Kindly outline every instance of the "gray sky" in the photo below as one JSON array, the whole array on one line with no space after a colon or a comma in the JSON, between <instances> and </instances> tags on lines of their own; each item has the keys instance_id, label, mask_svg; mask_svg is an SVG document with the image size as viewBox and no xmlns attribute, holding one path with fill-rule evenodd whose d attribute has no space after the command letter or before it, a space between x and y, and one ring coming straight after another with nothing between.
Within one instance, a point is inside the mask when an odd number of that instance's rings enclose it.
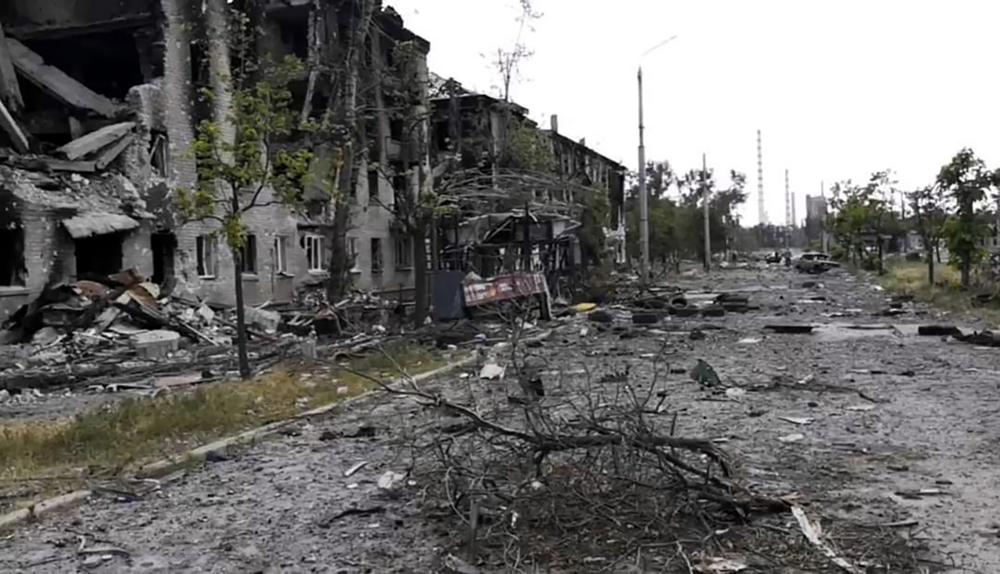
<instances>
[{"instance_id":1,"label":"gray sky","mask_svg":"<svg viewBox=\"0 0 1000 574\"><path fill-rule=\"evenodd\" d=\"M734 169L747 173L751 198L743 209L745 224L757 222L756 129L763 130L766 209L770 221L784 223L784 169L789 169L792 189L797 192L797 216L804 218L804 195L819 193L820 184L848 178L864 181L873 170L893 169L904 189L930 183L942 164L963 146L970 146L993 167L1000 165L1000 126L996 27L1000 19L1000 3L995 0L630 0L535 0L536 9L544 14L524 40L535 54L524 64L511 96L547 127L549 114L559 114L560 131L635 169L636 165L637 125L635 72L642 52L676 33L680 37L644 58L647 159L668 159L680 173L699 166L703 151L718 174ZM404 16L407 26L431 42L430 69L479 91L493 92L499 78L489 59L499 46L511 47L517 34L515 1L511 0L387 0Z\"/></svg>"}]
</instances>

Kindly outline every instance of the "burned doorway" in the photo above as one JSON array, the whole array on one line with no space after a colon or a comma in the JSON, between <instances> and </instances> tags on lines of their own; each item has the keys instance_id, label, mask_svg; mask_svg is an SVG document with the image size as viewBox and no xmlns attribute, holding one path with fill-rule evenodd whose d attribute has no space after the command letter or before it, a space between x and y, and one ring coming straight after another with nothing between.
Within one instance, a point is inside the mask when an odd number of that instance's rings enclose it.
<instances>
[{"instance_id":1,"label":"burned doorway","mask_svg":"<svg viewBox=\"0 0 1000 574\"><path fill-rule=\"evenodd\" d=\"M177 245L177 240L175 234L171 232L156 232L151 235L151 247L153 262L153 270L152 281L161 286L175 277L175 253Z\"/></svg>"},{"instance_id":2,"label":"burned doorway","mask_svg":"<svg viewBox=\"0 0 1000 574\"><path fill-rule=\"evenodd\" d=\"M75 240L76 264L76 276L81 279L90 276L105 276L116 273L121 270L123 259L123 233L112 233L108 234L101 234Z\"/></svg>"}]
</instances>

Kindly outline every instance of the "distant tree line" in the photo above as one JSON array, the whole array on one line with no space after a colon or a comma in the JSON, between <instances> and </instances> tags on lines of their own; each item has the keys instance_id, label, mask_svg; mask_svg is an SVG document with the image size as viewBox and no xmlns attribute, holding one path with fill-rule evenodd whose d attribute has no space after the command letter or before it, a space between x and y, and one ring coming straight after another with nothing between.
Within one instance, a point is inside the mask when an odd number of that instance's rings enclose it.
<instances>
[{"instance_id":1,"label":"distant tree line","mask_svg":"<svg viewBox=\"0 0 1000 574\"><path fill-rule=\"evenodd\" d=\"M884 252L889 245L900 241L912 232L919 236L930 284L935 282L935 263L940 261L941 247L947 248L950 258L948 262L960 270L962 288L969 288L974 270L987 254L985 240L994 232L997 212L990 207L993 202L1000 201L1000 169L991 169L970 149L964 148L940 169L934 183L902 194L889 170L873 173L866 184L855 184L849 180L838 182L832 189L831 213L825 225L835 240L837 256L882 272ZM901 198L899 209L895 209L894 199L897 195Z\"/></svg>"},{"instance_id":2,"label":"distant tree line","mask_svg":"<svg viewBox=\"0 0 1000 574\"><path fill-rule=\"evenodd\" d=\"M712 252L723 252L733 249L739 228L737 208L747 200L746 175L731 169L729 186L721 189L713 169L695 169L678 176L669 162L648 162L646 169L646 184L649 201L650 258L652 263L675 268L683 258L702 258L704 254L704 218L702 197L708 191L710 199L709 212ZM640 257L640 234L639 185L638 178L634 173L626 197L626 219L629 257L633 259Z\"/></svg>"}]
</instances>

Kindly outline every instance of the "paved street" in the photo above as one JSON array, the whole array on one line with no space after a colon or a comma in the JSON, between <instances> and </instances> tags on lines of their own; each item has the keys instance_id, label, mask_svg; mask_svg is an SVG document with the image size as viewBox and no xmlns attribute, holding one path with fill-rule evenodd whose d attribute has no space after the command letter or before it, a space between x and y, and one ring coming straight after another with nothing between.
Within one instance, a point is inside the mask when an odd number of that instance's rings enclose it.
<instances>
[{"instance_id":1,"label":"paved street","mask_svg":"<svg viewBox=\"0 0 1000 574\"><path fill-rule=\"evenodd\" d=\"M907 303L899 316L881 316L888 306L885 294L844 271L812 278L783 268L766 270L720 270L707 277L691 275L675 283L689 290L744 292L761 309L719 318L669 319L651 328L603 328L579 316L560 320L539 351L548 361L547 382L589 370L594 377L630 366L634 377L650 376L650 354L663 352L673 373L662 382L670 408L677 412L676 435L716 439L736 460L738 476L760 493L776 496L795 495L811 516L835 533L839 524L870 525L912 540L922 567L947 571L1000 572L1000 478L997 474L1000 394L1000 365L996 350L916 334L916 325L948 322L972 327L976 324ZM375 482L388 470L406 473L412 464L405 441L428 421L428 410L406 399L374 396L321 419L304 422L285 435L230 454L138 501L120 502L105 497L22 528L0 542L0 571L63 572L73 570L159 572L318 571L423 572L436 570L442 556L455 550L455 530L420 504L425 485L415 478L391 497L381 492ZM702 388L685 374L699 358L710 364L730 391ZM499 385L504 383L477 380L473 371L471 378L448 377L435 385L458 400L465 385ZM809 323L818 326L812 334L775 334L762 328L771 323ZM112 545L128 553L77 554L82 539L86 548ZM793 538L799 536L792 518L787 516L768 519ZM863 561L851 548L864 540L836 539L844 555ZM365 424L376 428L374 438L351 438ZM371 513L334 518L347 508L370 509ZM348 478L343 473L364 460L368 464ZM754 565L754 572L793 570ZM707 336L702 340L689 336L695 327ZM803 289L804 280L822 284Z\"/></svg>"}]
</instances>

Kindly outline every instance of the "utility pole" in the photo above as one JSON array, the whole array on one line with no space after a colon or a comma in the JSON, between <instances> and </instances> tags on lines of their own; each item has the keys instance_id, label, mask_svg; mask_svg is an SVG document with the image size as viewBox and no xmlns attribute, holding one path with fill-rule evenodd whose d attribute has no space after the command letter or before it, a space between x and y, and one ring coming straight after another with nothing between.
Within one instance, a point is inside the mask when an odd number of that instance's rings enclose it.
<instances>
[{"instance_id":1,"label":"utility pole","mask_svg":"<svg viewBox=\"0 0 1000 574\"><path fill-rule=\"evenodd\" d=\"M786 250L790 248L790 239L792 222L791 201L789 182L789 173L787 168L785 171L785 201L786 205L785 222L785 244Z\"/></svg>"},{"instance_id":2,"label":"utility pole","mask_svg":"<svg viewBox=\"0 0 1000 574\"><path fill-rule=\"evenodd\" d=\"M640 207L640 246L641 250L640 281L644 286L649 280L650 257L649 246L649 215L648 196L646 182L646 168L644 138L643 93L643 79L641 61L648 54L674 40L678 35L674 35L654 46L641 55L637 73L638 95L639 138L638 155L638 160Z\"/></svg>"},{"instance_id":3,"label":"utility pole","mask_svg":"<svg viewBox=\"0 0 1000 574\"><path fill-rule=\"evenodd\" d=\"M822 242L822 248L824 253L830 253L830 238L828 230L828 218L829 207L826 200L825 193L825 182L821 181L821 197L823 200L823 216L821 220Z\"/></svg>"},{"instance_id":4,"label":"utility pole","mask_svg":"<svg viewBox=\"0 0 1000 574\"><path fill-rule=\"evenodd\" d=\"M703 167L701 177L703 196L704 230L704 268L707 273L711 268L711 249L710 226L710 190L707 184L707 163L706 156L703 152Z\"/></svg>"},{"instance_id":5,"label":"utility pole","mask_svg":"<svg viewBox=\"0 0 1000 574\"><path fill-rule=\"evenodd\" d=\"M637 75L638 87L639 140L638 153L639 173L640 229L641 260L640 269L640 284L644 285L648 282L650 261L649 244L648 199L646 181L646 168L644 138L643 97L642 69L640 64Z\"/></svg>"},{"instance_id":6,"label":"utility pole","mask_svg":"<svg viewBox=\"0 0 1000 574\"><path fill-rule=\"evenodd\" d=\"M762 226L766 224L767 220L765 206L762 160L762 147L761 130L757 129L757 164L758 186L758 223Z\"/></svg>"}]
</instances>

